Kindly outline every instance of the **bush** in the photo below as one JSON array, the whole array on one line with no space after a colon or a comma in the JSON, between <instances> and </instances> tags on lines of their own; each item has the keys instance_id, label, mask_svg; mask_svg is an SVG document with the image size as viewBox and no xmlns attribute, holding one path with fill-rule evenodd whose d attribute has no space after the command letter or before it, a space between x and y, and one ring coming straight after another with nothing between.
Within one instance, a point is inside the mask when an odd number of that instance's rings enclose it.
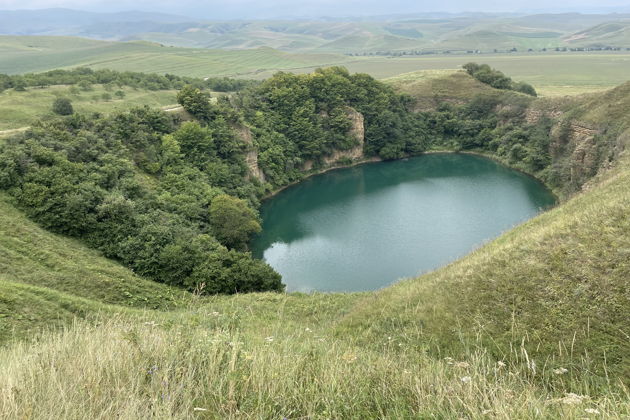
<instances>
[{"instance_id":1,"label":"bush","mask_svg":"<svg viewBox=\"0 0 630 420\"><path fill-rule=\"evenodd\" d=\"M62 97L55 99L52 106L52 110L55 114L62 115L72 115L74 112L73 107L71 101L67 98Z\"/></svg>"}]
</instances>

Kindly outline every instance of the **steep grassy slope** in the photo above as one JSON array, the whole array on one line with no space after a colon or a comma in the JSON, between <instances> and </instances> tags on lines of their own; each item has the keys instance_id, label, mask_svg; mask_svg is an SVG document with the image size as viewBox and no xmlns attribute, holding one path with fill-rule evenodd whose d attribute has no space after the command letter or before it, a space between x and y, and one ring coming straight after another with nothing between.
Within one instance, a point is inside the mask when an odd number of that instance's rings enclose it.
<instances>
[{"instance_id":1,"label":"steep grassy slope","mask_svg":"<svg viewBox=\"0 0 630 420\"><path fill-rule=\"evenodd\" d=\"M14 336L25 337L34 330L40 330L44 327L67 324L75 316L85 316L103 310L110 312L121 310L106 305L119 305L124 307L169 309L179 307L186 298L183 292L136 276L130 271L90 250L76 241L45 231L12 206L6 194L0 194L0 343L5 342Z\"/></svg>"}]
</instances>

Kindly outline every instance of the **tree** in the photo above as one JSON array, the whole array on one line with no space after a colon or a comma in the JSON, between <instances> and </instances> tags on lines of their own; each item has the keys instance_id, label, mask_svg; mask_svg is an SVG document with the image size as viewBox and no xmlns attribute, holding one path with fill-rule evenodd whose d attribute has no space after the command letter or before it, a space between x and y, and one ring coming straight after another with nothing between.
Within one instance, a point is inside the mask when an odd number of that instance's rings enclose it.
<instances>
[{"instance_id":1,"label":"tree","mask_svg":"<svg viewBox=\"0 0 630 420\"><path fill-rule=\"evenodd\" d=\"M52 109L53 112L59 115L72 115L74 112L71 102L68 98L60 97L53 102Z\"/></svg>"},{"instance_id":2,"label":"tree","mask_svg":"<svg viewBox=\"0 0 630 420\"><path fill-rule=\"evenodd\" d=\"M209 97L199 89L187 84L177 93L177 100L180 105L182 105L185 110L197 118L204 121L207 120L209 112Z\"/></svg>"},{"instance_id":3,"label":"tree","mask_svg":"<svg viewBox=\"0 0 630 420\"><path fill-rule=\"evenodd\" d=\"M79 88L84 91L89 91L93 90L92 84L89 81L85 80L81 80L78 84Z\"/></svg>"},{"instance_id":4,"label":"tree","mask_svg":"<svg viewBox=\"0 0 630 420\"><path fill-rule=\"evenodd\" d=\"M114 95L119 99L123 99L125 96L125 92L121 90L119 90L114 93Z\"/></svg>"},{"instance_id":5,"label":"tree","mask_svg":"<svg viewBox=\"0 0 630 420\"><path fill-rule=\"evenodd\" d=\"M532 96L536 97L537 93L533 86L527 83L523 82L518 82L513 85L512 89L515 91L523 93Z\"/></svg>"},{"instance_id":6,"label":"tree","mask_svg":"<svg viewBox=\"0 0 630 420\"><path fill-rule=\"evenodd\" d=\"M244 200L225 194L221 194L214 198L210 206L210 223L216 238L224 245L230 248L241 250L246 248L247 243L251 234L261 232L261 227L258 218L254 210L250 208Z\"/></svg>"},{"instance_id":7,"label":"tree","mask_svg":"<svg viewBox=\"0 0 630 420\"><path fill-rule=\"evenodd\" d=\"M14 81L13 86L15 91L25 91L27 86L25 81L22 79L18 79Z\"/></svg>"}]
</instances>

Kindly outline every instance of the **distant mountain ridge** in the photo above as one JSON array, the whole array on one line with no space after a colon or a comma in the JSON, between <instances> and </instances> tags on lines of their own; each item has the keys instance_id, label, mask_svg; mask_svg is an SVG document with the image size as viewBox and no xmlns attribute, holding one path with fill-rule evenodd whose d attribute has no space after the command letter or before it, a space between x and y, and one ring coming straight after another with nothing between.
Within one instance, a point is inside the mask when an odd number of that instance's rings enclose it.
<instances>
[{"instance_id":1,"label":"distant mountain ridge","mask_svg":"<svg viewBox=\"0 0 630 420\"><path fill-rule=\"evenodd\" d=\"M515 50L539 50L553 48L630 48L630 14L584 14L574 13L525 15L513 14L470 13L460 14L437 13L345 18L241 20L222 21L140 11L102 13L57 8L36 10L0 10L0 35L78 36L93 39L117 41L143 40L174 46L203 48L240 49L268 47L290 52L326 52L347 54L412 55L461 51L501 52Z\"/></svg>"}]
</instances>

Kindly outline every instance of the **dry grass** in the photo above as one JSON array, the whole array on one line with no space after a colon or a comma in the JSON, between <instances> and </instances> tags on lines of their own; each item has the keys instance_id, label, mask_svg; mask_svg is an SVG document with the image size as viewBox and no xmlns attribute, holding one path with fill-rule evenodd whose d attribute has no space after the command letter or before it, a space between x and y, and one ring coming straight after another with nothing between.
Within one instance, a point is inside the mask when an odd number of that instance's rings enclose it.
<instances>
[{"instance_id":1,"label":"dry grass","mask_svg":"<svg viewBox=\"0 0 630 420\"><path fill-rule=\"evenodd\" d=\"M153 322L115 318L96 325L77 324L60 334L45 334L35 345L21 344L0 353L0 411L5 418L72 419L222 418L288 419L443 418L491 418L504 419L527 418L623 418L630 415L630 400L623 386L612 387L607 395L590 396L588 382L577 381L568 374L547 372L557 389L551 391L535 379L531 366L526 363L504 365L487 356L481 348L462 360L434 359L413 350L400 352L400 343L385 338L380 350L353 346L343 339L337 339L303 328L267 336L248 329L231 329L228 317L211 328L180 321L176 326ZM215 319L222 316L206 309L195 313L201 318Z\"/></svg>"}]
</instances>

